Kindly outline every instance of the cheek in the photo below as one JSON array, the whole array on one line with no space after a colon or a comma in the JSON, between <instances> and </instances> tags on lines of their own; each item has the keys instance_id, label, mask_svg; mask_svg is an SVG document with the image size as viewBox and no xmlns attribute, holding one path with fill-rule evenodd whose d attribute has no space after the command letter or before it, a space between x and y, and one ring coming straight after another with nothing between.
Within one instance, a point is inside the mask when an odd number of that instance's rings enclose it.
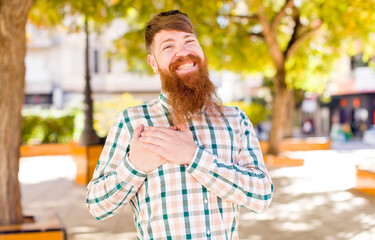
<instances>
[{"instance_id":1,"label":"cheek","mask_svg":"<svg viewBox=\"0 0 375 240\"><path fill-rule=\"evenodd\" d=\"M195 47L197 48L193 48L195 49L191 51L195 52L195 54L199 56L203 61L204 57L205 59L203 51L200 47Z\"/></svg>"},{"instance_id":2,"label":"cheek","mask_svg":"<svg viewBox=\"0 0 375 240\"><path fill-rule=\"evenodd\" d=\"M169 68L169 64L171 63L172 59L172 54L167 54L169 53L165 54L162 56L161 57L159 63L159 67L165 68Z\"/></svg>"}]
</instances>

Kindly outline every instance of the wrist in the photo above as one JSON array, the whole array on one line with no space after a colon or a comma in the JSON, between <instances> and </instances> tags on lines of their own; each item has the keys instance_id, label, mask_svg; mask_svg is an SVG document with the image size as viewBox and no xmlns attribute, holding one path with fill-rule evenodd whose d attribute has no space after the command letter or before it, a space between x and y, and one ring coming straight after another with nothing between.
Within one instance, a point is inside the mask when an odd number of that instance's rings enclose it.
<instances>
[{"instance_id":1,"label":"wrist","mask_svg":"<svg viewBox=\"0 0 375 240\"><path fill-rule=\"evenodd\" d=\"M138 164L138 161L133 161L135 160L133 154L132 156L130 152L129 151L127 158L129 162L133 167L136 171L140 171L146 173L147 173L149 172L145 169L143 169L142 164Z\"/></svg>"},{"instance_id":2,"label":"wrist","mask_svg":"<svg viewBox=\"0 0 375 240\"><path fill-rule=\"evenodd\" d=\"M138 166L137 162L136 161L131 161L130 154L129 152L126 156L125 160L129 166L130 166L132 170L133 168L133 171L138 172L142 174L147 174L148 172L143 169L142 166ZM134 158L132 159L134 160Z\"/></svg>"},{"instance_id":3,"label":"wrist","mask_svg":"<svg viewBox=\"0 0 375 240\"><path fill-rule=\"evenodd\" d=\"M195 145L194 146L191 150L191 152L190 150L188 155L187 153L187 157L185 163L186 165L190 165L190 164L193 160L198 147Z\"/></svg>"}]
</instances>

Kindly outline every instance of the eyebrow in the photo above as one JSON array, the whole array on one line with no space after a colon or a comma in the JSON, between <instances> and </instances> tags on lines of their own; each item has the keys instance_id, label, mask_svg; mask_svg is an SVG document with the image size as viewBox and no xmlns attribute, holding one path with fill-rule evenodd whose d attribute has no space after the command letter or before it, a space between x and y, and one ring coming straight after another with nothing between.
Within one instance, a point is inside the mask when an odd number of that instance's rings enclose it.
<instances>
[{"instance_id":1,"label":"eyebrow","mask_svg":"<svg viewBox=\"0 0 375 240\"><path fill-rule=\"evenodd\" d=\"M160 45L162 45L167 42L171 42L175 40L173 38L169 38L167 39L163 41L162 41ZM188 33L189 34L184 35L183 39L184 37L184 39L195 36L196 35L192 34Z\"/></svg>"},{"instance_id":2,"label":"eyebrow","mask_svg":"<svg viewBox=\"0 0 375 240\"><path fill-rule=\"evenodd\" d=\"M173 38L169 38L167 39L163 41L162 41L160 45L163 45L164 43L174 41L174 39Z\"/></svg>"}]
</instances>

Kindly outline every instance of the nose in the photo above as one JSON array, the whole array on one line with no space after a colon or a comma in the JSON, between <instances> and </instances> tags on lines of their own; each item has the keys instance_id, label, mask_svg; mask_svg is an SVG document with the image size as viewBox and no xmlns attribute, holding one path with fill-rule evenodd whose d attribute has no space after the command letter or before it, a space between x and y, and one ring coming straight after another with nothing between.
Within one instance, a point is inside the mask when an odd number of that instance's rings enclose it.
<instances>
[{"instance_id":1,"label":"nose","mask_svg":"<svg viewBox=\"0 0 375 240\"><path fill-rule=\"evenodd\" d=\"M179 57L187 56L190 52L187 47L183 44L178 44L177 47L176 52L176 56Z\"/></svg>"}]
</instances>

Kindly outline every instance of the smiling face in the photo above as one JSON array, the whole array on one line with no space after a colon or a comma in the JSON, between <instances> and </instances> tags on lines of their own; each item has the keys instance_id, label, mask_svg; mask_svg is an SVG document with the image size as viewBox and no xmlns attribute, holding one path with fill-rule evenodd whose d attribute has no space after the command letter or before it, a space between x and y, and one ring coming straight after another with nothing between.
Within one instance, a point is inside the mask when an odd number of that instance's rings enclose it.
<instances>
[{"instance_id":1,"label":"smiling face","mask_svg":"<svg viewBox=\"0 0 375 240\"><path fill-rule=\"evenodd\" d=\"M148 61L156 74L160 70L166 72L173 72L182 78L187 75L197 73L199 69L198 62L192 58L199 58L203 62L205 62L205 57L202 49L195 35L191 33L173 30L163 30L155 34L155 35L151 49L151 54L148 55Z\"/></svg>"},{"instance_id":2,"label":"smiling face","mask_svg":"<svg viewBox=\"0 0 375 240\"><path fill-rule=\"evenodd\" d=\"M220 109L221 101L216 92L216 86L210 81L206 58L200 45L197 39L195 30L188 16L178 11L172 11L168 12L163 12L155 16L146 26L145 36L146 48L149 54L148 61L155 73L159 72L163 91L168 94L168 101L172 110L171 114L174 124L184 123L190 117L204 109L207 112L212 112Z\"/></svg>"}]
</instances>

